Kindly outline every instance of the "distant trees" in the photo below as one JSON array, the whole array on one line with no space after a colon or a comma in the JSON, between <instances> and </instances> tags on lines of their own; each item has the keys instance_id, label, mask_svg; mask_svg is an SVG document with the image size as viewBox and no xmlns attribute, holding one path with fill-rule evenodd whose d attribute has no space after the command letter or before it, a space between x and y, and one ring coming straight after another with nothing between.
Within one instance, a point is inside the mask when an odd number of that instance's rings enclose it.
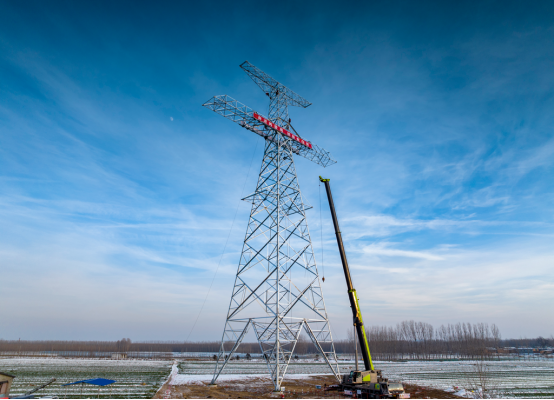
<instances>
[{"instance_id":1,"label":"distant trees","mask_svg":"<svg viewBox=\"0 0 554 400\"><path fill-rule=\"evenodd\" d=\"M131 339L127 338L125 338L116 342L116 348L118 352L127 352L130 350L131 344Z\"/></svg>"},{"instance_id":2,"label":"distant trees","mask_svg":"<svg viewBox=\"0 0 554 400\"><path fill-rule=\"evenodd\" d=\"M300 354L305 354L310 353L315 351L315 348L312 343L308 338L306 334L303 333L302 332L298 338L297 343L295 349L295 353Z\"/></svg>"},{"instance_id":3,"label":"distant trees","mask_svg":"<svg viewBox=\"0 0 554 400\"><path fill-rule=\"evenodd\" d=\"M487 353L487 348L510 347L554 347L554 337L547 338L541 337L534 339L503 339L499 329L495 324L479 323L461 323L442 325L435 329L430 323L412 321L403 321L395 326L371 326L366 329L366 334L369 341L372 357L377 360L445 358L467 358L476 359ZM133 342L128 337L117 341L48 341L0 340L0 354L11 356L35 355L39 353L46 355L53 353L61 356L96 357L109 357L113 353L126 353L128 357L172 357L173 352L200 353L218 353L221 345L219 341L205 342ZM334 345L337 353L354 353L354 333L352 327L347 330L347 340L335 340ZM294 355L317 354L318 352L306 334L301 334L296 345ZM240 353L255 354L259 354L260 350L258 343L243 343L235 351ZM325 352L330 350L330 343L321 343ZM225 343L225 349L231 349L234 343ZM217 360L215 354L212 359Z\"/></svg>"},{"instance_id":4,"label":"distant trees","mask_svg":"<svg viewBox=\"0 0 554 400\"><path fill-rule=\"evenodd\" d=\"M178 342L170 341L132 342L130 338L126 338L116 341L48 341L0 340L0 353L4 353L8 355L28 355L35 354L39 352L81 357L110 357L111 353L128 353L128 356L147 356L150 354L159 356L163 352L168 357L174 352L202 352L216 353L219 351L221 343L219 341L207 342ZM246 343L239 347L238 352L246 352L255 353L259 346L257 343L252 344Z\"/></svg>"},{"instance_id":5,"label":"distant trees","mask_svg":"<svg viewBox=\"0 0 554 400\"><path fill-rule=\"evenodd\" d=\"M495 324L479 323L475 324L467 323L462 323L443 325L436 329L430 323L412 321L401 321L396 327L386 326L374 326L367 328L366 333L373 358L383 360L402 359L406 358L410 359L449 358L472 358L485 355L487 347L498 347L501 341L500 331ZM351 328L347 331L348 339L344 344L339 342L335 344L337 352L354 353L354 336L353 329Z\"/></svg>"}]
</instances>

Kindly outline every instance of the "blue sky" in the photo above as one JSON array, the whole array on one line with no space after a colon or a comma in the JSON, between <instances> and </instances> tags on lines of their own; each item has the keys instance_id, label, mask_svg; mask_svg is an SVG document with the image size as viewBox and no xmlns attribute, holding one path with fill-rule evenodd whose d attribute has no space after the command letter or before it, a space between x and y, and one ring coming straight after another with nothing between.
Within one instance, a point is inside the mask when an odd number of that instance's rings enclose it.
<instances>
[{"instance_id":1,"label":"blue sky","mask_svg":"<svg viewBox=\"0 0 554 400\"><path fill-rule=\"evenodd\" d=\"M227 94L267 115L267 98L238 66L246 59L313 103L308 109L290 109L294 125L303 136L330 151L338 163L326 170L302 158L296 164L305 199L315 207L307 216L319 262L323 235L325 281L323 288L334 336L344 338L350 319L341 268L325 197L320 225L318 174L330 177L349 258L367 325L392 325L409 318L437 325L460 321L497 323L505 337L554 335L554 133L554 52L554 4L550 2L278 2L26 2L0 2L0 292L2 299L0 338L48 339L219 340L249 212L248 204L239 200L254 189L263 149L262 139L200 106L215 94ZM207 300L194 331L189 332L208 293Z\"/></svg>"}]
</instances>

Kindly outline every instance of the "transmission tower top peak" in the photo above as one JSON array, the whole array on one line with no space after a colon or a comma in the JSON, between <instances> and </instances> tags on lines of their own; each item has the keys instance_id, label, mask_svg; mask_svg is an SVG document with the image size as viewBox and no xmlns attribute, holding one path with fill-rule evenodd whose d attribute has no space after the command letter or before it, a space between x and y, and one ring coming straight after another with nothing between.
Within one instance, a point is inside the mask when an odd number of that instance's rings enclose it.
<instances>
[{"instance_id":1,"label":"transmission tower top peak","mask_svg":"<svg viewBox=\"0 0 554 400\"><path fill-rule=\"evenodd\" d=\"M288 105L292 105L305 108L312 104L253 65L246 61L239 65L268 96L270 101L268 117L266 117L227 95L217 95L202 105L207 108L240 125L244 128L289 151L325 167L336 163L327 151L301 136L292 125L288 112Z\"/></svg>"},{"instance_id":2,"label":"transmission tower top peak","mask_svg":"<svg viewBox=\"0 0 554 400\"><path fill-rule=\"evenodd\" d=\"M291 90L264 72L247 61L245 61L240 66L251 78L271 99L279 97L284 98L287 104L304 108L306 108L312 104L308 101Z\"/></svg>"}]
</instances>

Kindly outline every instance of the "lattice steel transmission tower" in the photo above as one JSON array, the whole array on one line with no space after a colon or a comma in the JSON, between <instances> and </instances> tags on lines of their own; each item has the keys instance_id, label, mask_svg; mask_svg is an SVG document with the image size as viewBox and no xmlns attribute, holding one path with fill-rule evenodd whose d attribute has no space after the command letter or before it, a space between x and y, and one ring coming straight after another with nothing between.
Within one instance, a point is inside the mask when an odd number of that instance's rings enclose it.
<instances>
[{"instance_id":1,"label":"lattice steel transmission tower","mask_svg":"<svg viewBox=\"0 0 554 400\"><path fill-rule=\"evenodd\" d=\"M293 155L302 156L324 167L335 163L327 152L301 137L292 126L287 106L309 107L309 102L246 61L240 66L265 93L270 101L267 118L226 95L216 96L202 105L265 138L265 149L256 189L252 194L243 199L252 203L251 211L216 365L212 381L213 385L251 327L254 331L264 357L276 391L281 390L281 384L303 328L338 380L339 369L324 301L305 213L308 208L303 201L297 177Z\"/></svg>"}]
</instances>

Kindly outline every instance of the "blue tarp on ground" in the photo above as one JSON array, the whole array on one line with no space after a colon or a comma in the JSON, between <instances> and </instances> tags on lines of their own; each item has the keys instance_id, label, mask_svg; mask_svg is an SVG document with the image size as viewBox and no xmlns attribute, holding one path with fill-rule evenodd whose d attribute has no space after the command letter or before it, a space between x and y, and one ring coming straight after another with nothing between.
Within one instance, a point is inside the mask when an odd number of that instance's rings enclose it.
<instances>
[{"instance_id":1,"label":"blue tarp on ground","mask_svg":"<svg viewBox=\"0 0 554 400\"><path fill-rule=\"evenodd\" d=\"M65 384L62 386L72 385L81 383L85 383L100 386L106 386L116 382L115 380L111 380L102 378L95 378L93 379L85 380L73 382L71 383Z\"/></svg>"}]
</instances>

